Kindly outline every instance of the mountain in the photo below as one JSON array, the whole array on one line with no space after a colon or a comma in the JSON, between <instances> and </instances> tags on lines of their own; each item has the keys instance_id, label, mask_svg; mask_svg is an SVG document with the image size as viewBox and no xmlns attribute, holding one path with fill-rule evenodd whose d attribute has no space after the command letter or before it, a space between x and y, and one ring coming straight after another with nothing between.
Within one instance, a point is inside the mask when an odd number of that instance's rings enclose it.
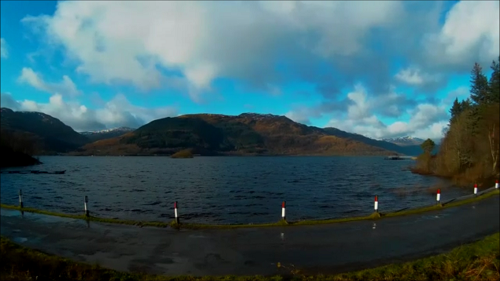
<instances>
[{"instance_id":1,"label":"mountain","mask_svg":"<svg viewBox=\"0 0 500 281\"><path fill-rule=\"evenodd\" d=\"M205 155L386 155L409 150L391 143L373 140L362 136L341 131L334 128L322 129L297 123L284 116L265 114L244 113L237 116L232 116L217 114L195 114L164 118L153 121L135 130L118 137L97 141L86 145L78 151L76 155L138 155L171 154L186 148L193 149L194 153Z\"/></svg>"},{"instance_id":2,"label":"mountain","mask_svg":"<svg viewBox=\"0 0 500 281\"><path fill-rule=\"evenodd\" d=\"M134 130L134 129L127 127L118 127L120 128L106 129L107 130L94 131L80 132L80 133L92 142L104 139L107 139L117 137Z\"/></svg>"},{"instance_id":3,"label":"mountain","mask_svg":"<svg viewBox=\"0 0 500 281\"><path fill-rule=\"evenodd\" d=\"M344 138L348 138L362 142L372 146L378 147L383 149L411 156L416 156L421 154L422 150L419 145L413 145L401 146L388 141L371 139L362 135L351 133L346 132L335 128L330 127L328 128L324 128L324 131L328 134Z\"/></svg>"},{"instance_id":4,"label":"mountain","mask_svg":"<svg viewBox=\"0 0 500 281\"><path fill-rule=\"evenodd\" d=\"M7 108L1 108L1 127L3 132L19 136L23 136L24 139L28 139L35 144L35 151L39 154L48 154L69 152L89 142L87 138L76 132L70 127L59 120L49 115L38 112L17 112Z\"/></svg>"},{"instance_id":5,"label":"mountain","mask_svg":"<svg viewBox=\"0 0 500 281\"><path fill-rule=\"evenodd\" d=\"M406 137L389 138L385 139L382 140L388 142L393 143L400 146L412 146L410 145L418 146L420 145L425 141L422 139L409 136L404 136Z\"/></svg>"},{"instance_id":6,"label":"mountain","mask_svg":"<svg viewBox=\"0 0 500 281\"><path fill-rule=\"evenodd\" d=\"M396 154L417 155L421 153L420 147L414 145L400 146L390 142L371 139L361 135L349 133L335 128L318 128L297 123L284 116L265 114L245 113L235 116L216 114L192 114L155 120L135 130L125 127L100 131L78 133L57 119L39 112L15 112L6 108L1 108L2 130L35 142L37 154L66 153L77 155L169 155L184 149L192 149L194 154L209 155L385 155Z\"/></svg>"}]
</instances>

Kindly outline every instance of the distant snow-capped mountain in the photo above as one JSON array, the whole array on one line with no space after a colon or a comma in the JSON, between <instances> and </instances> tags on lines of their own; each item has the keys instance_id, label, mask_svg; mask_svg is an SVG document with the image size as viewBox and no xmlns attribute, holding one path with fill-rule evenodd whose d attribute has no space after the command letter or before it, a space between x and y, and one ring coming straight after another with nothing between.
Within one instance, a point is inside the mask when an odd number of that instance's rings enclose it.
<instances>
[{"instance_id":1,"label":"distant snow-capped mountain","mask_svg":"<svg viewBox=\"0 0 500 281\"><path fill-rule=\"evenodd\" d=\"M107 129L96 131L91 131L81 132L81 134L85 135L98 134L102 133L119 132L128 132L134 130L134 129L127 127L119 127L117 128Z\"/></svg>"},{"instance_id":2,"label":"distant snow-capped mountain","mask_svg":"<svg viewBox=\"0 0 500 281\"><path fill-rule=\"evenodd\" d=\"M403 136L405 137L389 138L383 139L383 141L391 142L392 143L402 146L419 145L423 143L425 141L424 140L419 138L408 136Z\"/></svg>"},{"instance_id":3,"label":"distant snow-capped mountain","mask_svg":"<svg viewBox=\"0 0 500 281\"><path fill-rule=\"evenodd\" d=\"M110 138L116 137L124 134L134 130L133 128L125 127L121 127L117 128L107 129L96 131L92 131L82 132L79 134L83 135L89 139L89 140L94 141Z\"/></svg>"}]
</instances>

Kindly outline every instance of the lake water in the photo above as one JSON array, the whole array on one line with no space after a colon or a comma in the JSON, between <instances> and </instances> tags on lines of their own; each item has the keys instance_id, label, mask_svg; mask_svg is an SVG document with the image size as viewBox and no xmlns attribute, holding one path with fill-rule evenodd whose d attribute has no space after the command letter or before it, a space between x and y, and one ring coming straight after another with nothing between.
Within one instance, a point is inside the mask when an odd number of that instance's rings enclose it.
<instances>
[{"instance_id":1,"label":"lake water","mask_svg":"<svg viewBox=\"0 0 500 281\"><path fill-rule=\"evenodd\" d=\"M286 199L287 215L288 220L319 219L366 215L372 213L374 196L378 194L380 211L385 212L410 207L429 205L435 203L435 194L432 188L441 187L443 201L472 191L452 187L441 179L416 175L405 169L414 162L410 160L389 161L379 157L198 157L191 159L173 159L166 157L93 157L41 156L43 165L23 168L12 168L8 170L42 170L47 171L66 170L66 174L1 174L1 203L18 205L18 191L22 187L24 206L66 213L83 213L83 203L85 194L89 197L89 208L93 215L124 219L167 221L173 219L173 202L178 201L180 218L187 222L210 223L254 223L275 222L281 218L281 202Z\"/></svg>"}]
</instances>

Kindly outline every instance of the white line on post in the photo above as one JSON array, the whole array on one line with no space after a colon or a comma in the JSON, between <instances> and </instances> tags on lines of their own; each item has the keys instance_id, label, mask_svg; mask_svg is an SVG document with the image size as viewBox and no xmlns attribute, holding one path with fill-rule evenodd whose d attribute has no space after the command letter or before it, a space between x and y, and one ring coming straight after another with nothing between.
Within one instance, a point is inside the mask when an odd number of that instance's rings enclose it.
<instances>
[{"instance_id":1,"label":"white line on post","mask_svg":"<svg viewBox=\"0 0 500 281\"><path fill-rule=\"evenodd\" d=\"M174 211L175 221L178 225L179 221L178 214L178 209L177 211L178 207L177 202L176 200L174 203Z\"/></svg>"},{"instance_id":2,"label":"white line on post","mask_svg":"<svg viewBox=\"0 0 500 281\"><path fill-rule=\"evenodd\" d=\"M84 204L85 216L88 217L89 217L89 212L87 204L88 204L88 196L85 196L84 200Z\"/></svg>"},{"instance_id":3,"label":"white line on post","mask_svg":"<svg viewBox=\"0 0 500 281\"><path fill-rule=\"evenodd\" d=\"M284 200L282 203L282 219L285 220L286 219L285 212L285 204L286 204Z\"/></svg>"}]
</instances>

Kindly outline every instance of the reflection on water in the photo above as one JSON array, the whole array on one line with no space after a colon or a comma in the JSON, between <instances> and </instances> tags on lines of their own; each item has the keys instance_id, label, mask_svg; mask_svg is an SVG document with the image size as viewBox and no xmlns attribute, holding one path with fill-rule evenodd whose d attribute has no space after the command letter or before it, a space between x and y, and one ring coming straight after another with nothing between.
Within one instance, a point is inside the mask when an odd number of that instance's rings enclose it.
<instances>
[{"instance_id":1,"label":"reflection on water","mask_svg":"<svg viewBox=\"0 0 500 281\"><path fill-rule=\"evenodd\" d=\"M404 170L413 161L388 161L378 157L199 157L191 159L173 159L166 157L89 157L46 156L40 158L44 164L40 166L12 169L17 170L37 169L50 171L67 170L63 175L43 174L1 174L1 203L17 205L18 191L22 187L24 206L68 213L83 213L85 194L89 197L89 210L93 215L126 219L169 221L173 218L173 201L179 201L179 217L186 222L221 223L258 223L279 221L281 214L281 201L287 200L287 218L291 220L355 216L373 213L373 196L378 194L380 211L390 211L410 207L434 204L435 196L428 188L439 183L440 179L416 175ZM442 201L468 192L452 188L442 190Z\"/></svg>"}]
</instances>

